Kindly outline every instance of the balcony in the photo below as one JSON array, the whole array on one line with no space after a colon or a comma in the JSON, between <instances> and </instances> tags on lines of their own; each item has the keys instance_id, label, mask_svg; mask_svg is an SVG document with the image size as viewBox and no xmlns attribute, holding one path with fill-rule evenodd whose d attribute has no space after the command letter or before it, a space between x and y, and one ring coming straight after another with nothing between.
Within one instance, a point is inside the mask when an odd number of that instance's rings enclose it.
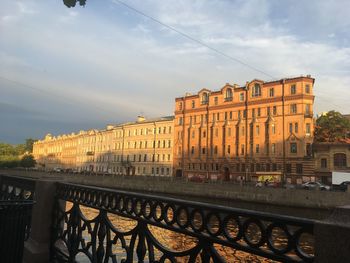
<instances>
[{"instance_id":1,"label":"balcony","mask_svg":"<svg viewBox=\"0 0 350 263\"><path fill-rule=\"evenodd\" d=\"M313 112L308 112L310 113L304 113L304 117L307 118L311 118L312 120L313 116Z\"/></svg>"}]
</instances>

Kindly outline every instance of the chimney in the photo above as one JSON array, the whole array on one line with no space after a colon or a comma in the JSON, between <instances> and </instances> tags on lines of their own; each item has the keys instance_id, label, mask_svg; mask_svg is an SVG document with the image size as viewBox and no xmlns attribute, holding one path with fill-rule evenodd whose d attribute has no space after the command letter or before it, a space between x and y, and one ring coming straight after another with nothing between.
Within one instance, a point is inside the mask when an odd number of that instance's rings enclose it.
<instances>
[{"instance_id":1,"label":"chimney","mask_svg":"<svg viewBox=\"0 0 350 263\"><path fill-rule=\"evenodd\" d=\"M146 120L147 119L143 116L139 115L137 118L137 122L142 122Z\"/></svg>"}]
</instances>

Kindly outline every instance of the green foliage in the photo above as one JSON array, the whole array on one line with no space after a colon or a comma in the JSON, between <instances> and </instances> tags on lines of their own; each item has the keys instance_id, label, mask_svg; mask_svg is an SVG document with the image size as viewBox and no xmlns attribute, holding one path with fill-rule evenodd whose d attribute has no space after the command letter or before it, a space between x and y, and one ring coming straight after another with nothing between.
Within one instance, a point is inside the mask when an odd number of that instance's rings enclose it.
<instances>
[{"instance_id":1,"label":"green foliage","mask_svg":"<svg viewBox=\"0 0 350 263\"><path fill-rule=\"evenodd\" d=\"M28 155L24 155L20 161L20 166L23 167L27 168L34 167L36 163L36 162L33 155L29 154Z\"/></svg>"},{"instance_id":2,"label":"green foliage","mask_svg":"<svg viewBox=\"0 0 350 263\"><path fill-rule=\"evenodd\" d=\"M31 155L23 155L27 152L32 152L33 147L33 143L37 140L31 139L33 138L28 138L24 144L12 145L13 144L3 143L0 142L0 168L12 168L21 166L22 167L31 167L35 166L35 161L33 156ZM22 158L20 157L23 156Z\"/></svg>"},{"instance_id":3,"label":"green foliage","mask_svg":"<svg viewBox=\"0 0 350 263\"><path fill-rule=\"evenodd\" d=\"M81 6L85 6L86 2L86 0L63 0L64 3L68 8L75 7L75 6L77 3L78 1L80 5Z\"/></svg>"},{"instance_id":4,"label":"green foliage","mask_svg":"<svg viewBox=\"0 0 350 263\"><path fill-rule=\"evenodd\" d=\"M25 142L25 151L32 153L33 151L33 146L34 142L38 141L32 138L27 138Z\"/></svg>"},{"instance_id":5,"label":"green foliage","mask_svg":"<svg viewBox=\"0 0 350 263\"><path fill-rule=\"evenodd\" d=\"M19 166L19 162L20 162L19 158L17 156L5 155L0 155L0 168L14 168Z\"/></svg>"},{"instance_id":6,"label":"green foliage","mask_svg":"<svg viewBox=\"0 0 350 263\"><path fill-rule=\"evenodd\" d=\"M320 142L349 142L350 138L350 121L346 118L341 115L341 113L335 111L331 111L324 115L320 116L316 121L315 134L315 138L314 136L315 141Z\"/></svg>"}]
</instances>

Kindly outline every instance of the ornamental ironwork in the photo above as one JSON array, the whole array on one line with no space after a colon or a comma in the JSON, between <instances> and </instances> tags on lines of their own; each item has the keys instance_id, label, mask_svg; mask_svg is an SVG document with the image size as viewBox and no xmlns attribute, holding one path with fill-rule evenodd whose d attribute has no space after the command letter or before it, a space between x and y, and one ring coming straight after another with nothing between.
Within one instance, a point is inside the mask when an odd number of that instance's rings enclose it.
<instances>
[{"instance_id":1,"label":"ornamental ironwork","mask_svg":"<svg viewBox=\"0 0 350 263\"><path fill-rule=\"evenodd\" d=\"M223 256L221 247L225 247L278 261L289 262L310 262L314 260L312 240L313 236L314 221L299 218L233 208L158 196L65 183L57 183L57 202L54 210L51 257L53 262L76 262L78 257L82 254L90 262L223 262L230 261ZM181 251L171 249L152 233L153 226L183 235L194 241L192 247ZM136 224L130 229L120 229L114 225L111 219L111 215L133 220ZM82 210L87 208L92 209L97 213L91 218L87 218ZM116 246L124 253L116 253Z\"/></svg>"}]
</instances>

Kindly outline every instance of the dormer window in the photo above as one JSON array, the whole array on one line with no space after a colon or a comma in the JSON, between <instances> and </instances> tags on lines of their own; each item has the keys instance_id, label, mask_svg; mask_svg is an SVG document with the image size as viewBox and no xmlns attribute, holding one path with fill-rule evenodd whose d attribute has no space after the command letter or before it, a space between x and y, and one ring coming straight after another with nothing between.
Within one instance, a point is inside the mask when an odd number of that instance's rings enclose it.
<instances>
[{"instance_id":1,"label":"dormer window","mask_svg":"<svg viewBox=\"0 0 350 263\"><path fill-rule=\"evenodd\" d=\"M209 99L208 92L207 94L206 92L202 94L201 99L201 104L208 104Z\"/></svg>"},{"instance_id":2,"label":"dormer window","mask_svg":"<svg viewBox=\"0 0 350 263\"><path fill-rule=\"evenodd\" d=\"M257 97L261 96L261 87L260 85L256 83L253 88L252 91L252 97Z\"/></svg>"},{"instance_id":3,"label":"dormer window","mask_svg":"<svg viewBox=\"0 0 350 263\"><path fill-rule=\"evenodd\" d=\"M232 93L232 89L231 88L227 88L226 90L225 97L225 101L232 101L233 94Z\"/></svg>"}]
</instances>

